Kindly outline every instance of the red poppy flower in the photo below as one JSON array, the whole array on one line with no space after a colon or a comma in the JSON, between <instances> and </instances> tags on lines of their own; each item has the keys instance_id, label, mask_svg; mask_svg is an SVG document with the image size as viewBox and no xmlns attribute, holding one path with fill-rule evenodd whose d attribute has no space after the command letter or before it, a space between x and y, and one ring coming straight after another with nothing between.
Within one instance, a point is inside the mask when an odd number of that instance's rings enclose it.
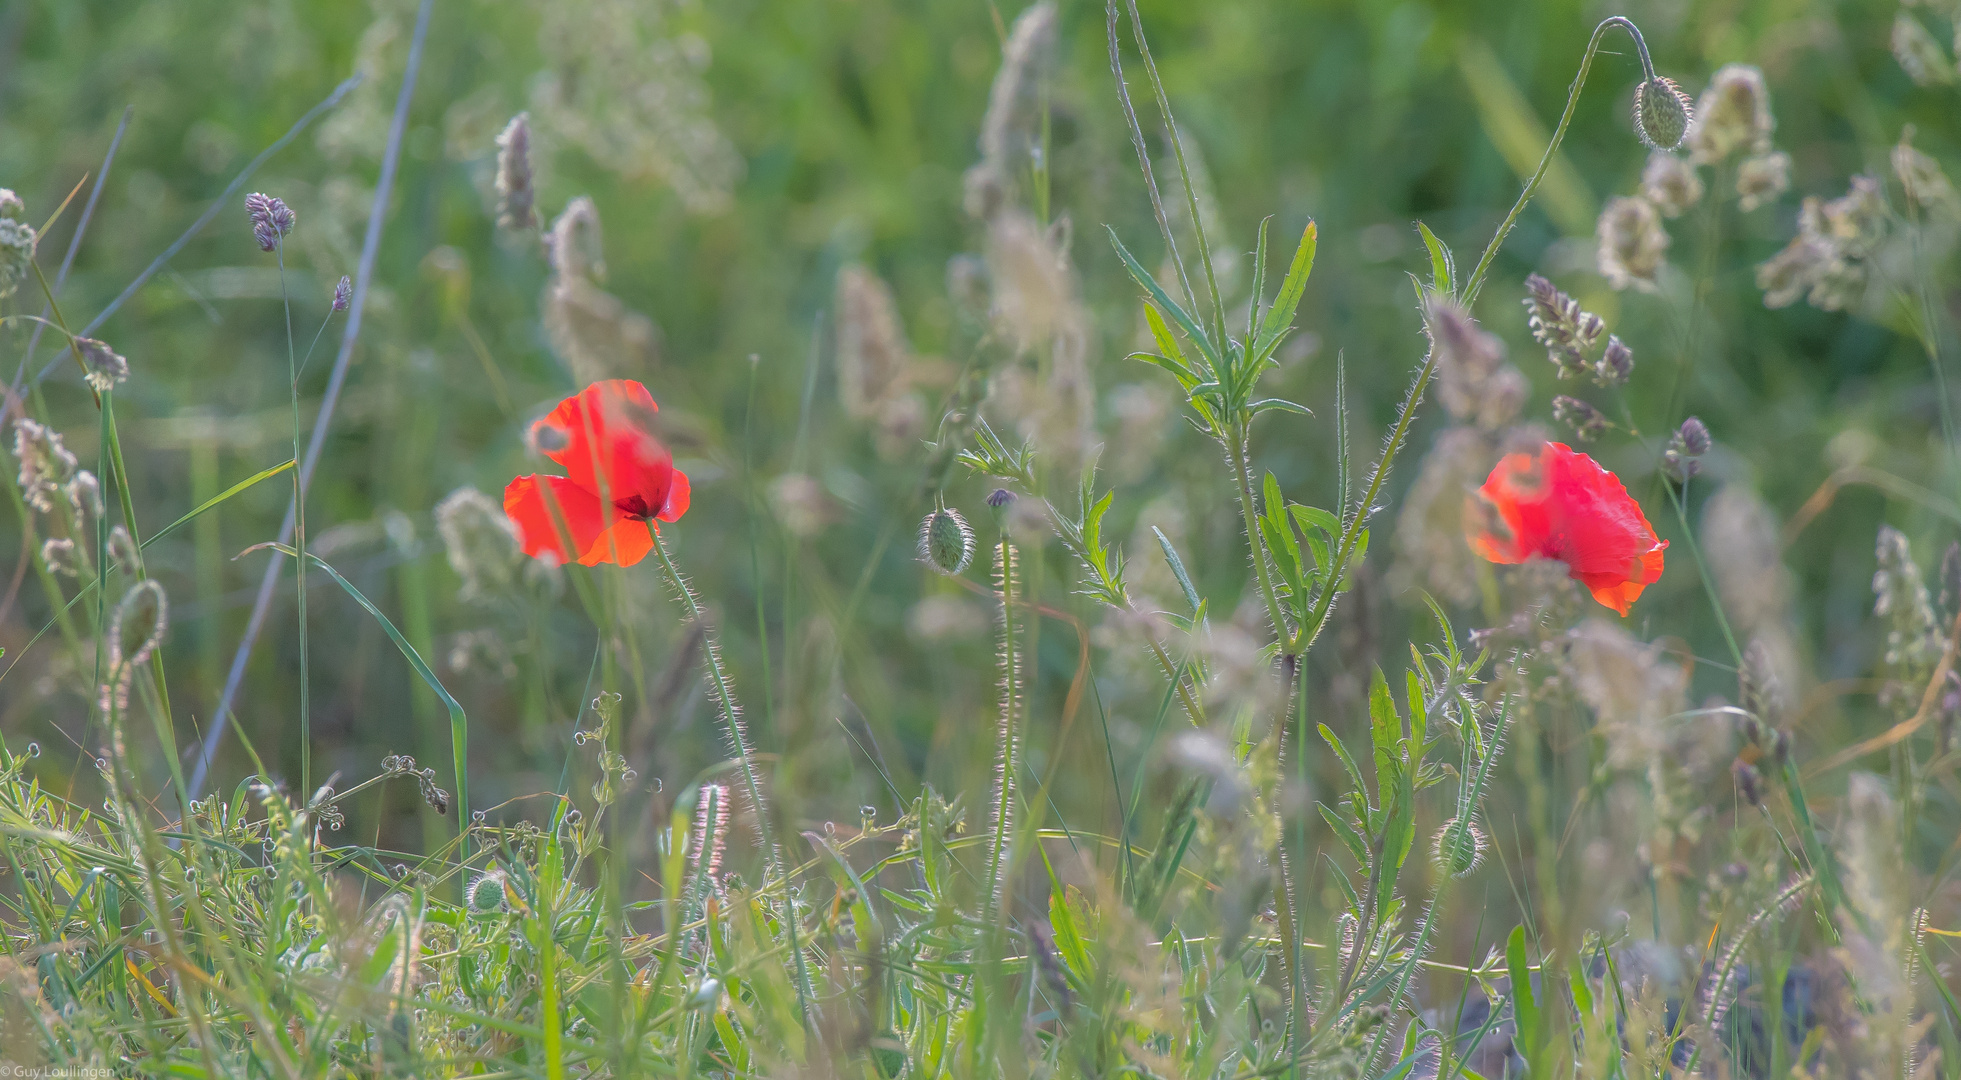
<instances>
[{"instance_id":1,"label":"red poppy flower","mask_svg":"<svg viewBox=\"0 0 1961 1080\"><path fill-rule=\"evenodd\" d=\"M534 557L553 556L562 562L636 564L651 550L653 521L675 521L689 508L689 478L673 465L672 455L651 431L657 406L646 388L635 380L612 380L595 383L564 401L532 427L532 440L542 453L565 469L567 476L535 475L517 477L505 488L504 511L517 527L523 552Z\"/></svg>"},{"instance_id":2,"label":"red poppy flower","mask_svg":"<svg viewBox=\"0 0 1961 1080\"><path fill-rule=\"evenodd\" d=\"M1547 443L1537 454L1515 453L1504 456L1472 499L1467 515L1470 545L1479 555L1495 563L1518 564L1536 556L1566 562L1571 577L1586 585L1596 600L1624 616L1645 587L1662 576L1665 546L1617 476L1562 443Z\"/></svg>"}]
</instances>

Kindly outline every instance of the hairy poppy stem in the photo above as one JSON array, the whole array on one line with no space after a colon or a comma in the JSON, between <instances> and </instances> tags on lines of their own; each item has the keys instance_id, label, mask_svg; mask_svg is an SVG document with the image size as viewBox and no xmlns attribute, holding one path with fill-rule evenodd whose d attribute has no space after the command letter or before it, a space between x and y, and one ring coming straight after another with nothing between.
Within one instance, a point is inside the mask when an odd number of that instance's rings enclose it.
<instances>
[{"instance_id":1,"label":"hairy poppy stem","mask_svg":"<svg viewBox=\"0 0 1961 1080\"><path fill-rule=\"evenodd\" d=\"M657 554L676 597L691 620L701 629L704 662L722 713L727 734L741 767L745 788L753 808L765 858L764 893L774 883L783 889L781 919L790 940L789 947L795 959L801 1019L807 1028L810 1020L810 981L798 938L798 918L789 880L769 820L751 748L721 656L718 637L709 626L694 592L674 561L663 536L651 519L646 522Z\"/></svg>"},{"instance_id":2,"label":"hairy poppy stem","mask_svg":"<svg viewBox=\"0 0 1961 1080\"><path fill-rule=\"evenodd\" d=\"M1569 89L1569 95L1564 111L1540 163L1485 250L1465 285L1462 301L1467 309L1471 307L1497 253L1525 207L1535 195L1555 156L1571 123L1579 97L1594 57L1606 32L1615 26L1626 30L1634 40L1646 80L1652 81L1655 77L1652 62L1643 36L1632 21L1622 16L1612 16L1599 23L1591 37L1574 80Z\"/></svg>"}]
</instances>

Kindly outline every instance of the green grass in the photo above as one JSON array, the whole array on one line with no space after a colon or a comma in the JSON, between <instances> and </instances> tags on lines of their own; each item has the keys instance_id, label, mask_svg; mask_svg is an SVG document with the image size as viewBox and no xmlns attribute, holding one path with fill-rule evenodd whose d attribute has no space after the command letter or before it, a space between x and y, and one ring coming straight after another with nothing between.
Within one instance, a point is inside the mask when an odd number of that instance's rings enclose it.
<instances>
[{"instance_id":1,"label":"green grass","mask_svg":"<svg viewBox=\"0 0 1961 1080\"><path fill-rule=\"evenodd\" d=\"M19 2L0 12L0 182L18 190L40 248L0 276L8 432L58 432L66 446L0 488L0 1063L150 1076L1552 1077L1961 1077L1961 1010L1954 999L1961 630L1961 459L1950 402L1961 200L1937 171L1961 169L1952 9L1774 0L1595 13L1571 3L936 5L736 0L726 3L128 5ZM694 502L637 566L554 566L524 558L494 505L504 483L541 467L528 422L598 377L644 381ZM1599 418L1589 453L1619 475L1668 545L1666 572L1617 620L1554 564L1490 565L1466 546L1466 497L1505 451L1559 436L1554 394ZM1627 106L1651 72L1701 91L1732 62L1762 68L1776 122L1740 151L1708 150L1652 282L1620 283L1593 244L1648 163ZM1632 376L1547 355L1519 306L1536 271L1634 351ZM500 228L495 137L528 111L538 224ZM299 217L272 257L251 239L243 192L279 195ZM1738 182L1786 151L1791 184L1748 209ZM90 387L81 335L109 342L131 373ZM967 534L911 552L906 533L945 507ZM312 318L347 335L331 363L292 336ZM1796 268L1795 302L1769 306L1763 265ZM328 305L341 274L358 278L347 324ZM1687 452L1689 415L1706 420L1715 448ZM581 195L598 217L552 228Z\"/></svg>"}]
</instances>

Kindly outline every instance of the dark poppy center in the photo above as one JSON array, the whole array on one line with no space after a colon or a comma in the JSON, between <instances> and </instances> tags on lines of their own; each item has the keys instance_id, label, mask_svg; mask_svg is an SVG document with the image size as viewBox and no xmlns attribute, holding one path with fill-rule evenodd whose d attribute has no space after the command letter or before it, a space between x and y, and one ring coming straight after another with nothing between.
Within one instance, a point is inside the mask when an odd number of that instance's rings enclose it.
<instances>
[{"instance_id":1,"label":"dark poppy center","mask_svg":"<svg viewBox=\"0 0 1961 1080\"><path fill-rule=\"evenodd\" d=\"M615 500L614 504L616 508L628 517L643 519L651 518L654 514L643 496L636 494L624 498Z\"/></svg>"}]
</instances>

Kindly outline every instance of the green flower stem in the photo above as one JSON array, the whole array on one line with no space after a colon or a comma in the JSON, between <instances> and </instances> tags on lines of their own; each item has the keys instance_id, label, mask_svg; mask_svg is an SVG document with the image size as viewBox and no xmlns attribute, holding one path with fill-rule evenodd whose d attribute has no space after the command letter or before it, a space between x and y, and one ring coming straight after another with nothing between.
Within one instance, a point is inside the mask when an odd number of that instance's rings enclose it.
<instances>
[{"instance_id":1,"label":"green flower stem","mask_svg":"<svg viewBox=\"0 0 1961 1080\"><path fill-rule=\"evenodd\" d=\"M1539 165L1488 245L1465 285L1462 302L1467 309L1471 307L1497 253L1525 207L1535 195L1570 125L1581 92L1595 55L1606 32L1615 26L1625 29L1634 39L1646 79L1651 80L1655 77L1652 63L1644 38L1633 22L1622 16L1612 16L1599 23L1591 37L1571 87L1565 109Z\"/></svg>"}]
</instances>

